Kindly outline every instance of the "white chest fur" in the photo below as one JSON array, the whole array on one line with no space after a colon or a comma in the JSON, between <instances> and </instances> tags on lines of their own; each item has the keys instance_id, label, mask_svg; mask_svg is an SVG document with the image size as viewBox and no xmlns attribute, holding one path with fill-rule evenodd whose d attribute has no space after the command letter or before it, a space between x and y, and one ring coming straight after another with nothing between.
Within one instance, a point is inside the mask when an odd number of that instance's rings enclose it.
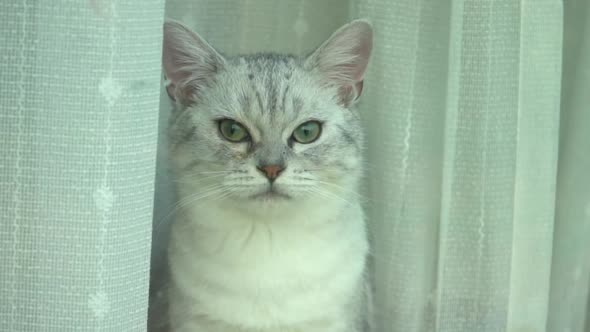
<instances>
[{"instance_id":1,"label":"white chest fur","mask_svg":"<svg viewBox=\"0 0 590 332\"><path fill-rule=\"evenodd\" d=\"M260 331L352 332L360 314L362 304L362 288L366 257L368 250L362 211L359 206L339 206L337 211L326 205L323 210L305 205L296 210L255 215L213 204L204 204L185 211L173 226L169 255L172 289L170 296L172 324L176 331L205 331L209 332ZM309 214L304 211L318 211Z\"/></svg>"}]
</instances>

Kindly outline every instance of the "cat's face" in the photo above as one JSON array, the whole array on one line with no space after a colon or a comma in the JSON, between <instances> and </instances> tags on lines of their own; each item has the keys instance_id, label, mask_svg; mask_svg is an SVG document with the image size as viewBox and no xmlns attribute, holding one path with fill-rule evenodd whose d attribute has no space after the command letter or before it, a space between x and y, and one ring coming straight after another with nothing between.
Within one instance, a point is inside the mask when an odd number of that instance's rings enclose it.
<instances>
[{"instance_id":1,"label":"cat's face","mask_svg":"<svg viewBox=\"0 0 590 332\"><path fill-rule=\"evenodd\" d=\"M349 192L356 189L362 166L361 148L363 143L358 115L350 107L360 95L362 87L362 77L367 64L371 43L370 27L365 22L356 22L339 30L313 54L304 59L270 54L252 55L226 59L216 52L197 35L176 23L168 22L165 29L164 64L170 83L168 90L172 98L177 99L177 109L173 115L170 128L171 153L178 182L195 190L195 198L230 199L253 203L287 203L298 200L346 197Z\"/></svg>"}]
</instances>

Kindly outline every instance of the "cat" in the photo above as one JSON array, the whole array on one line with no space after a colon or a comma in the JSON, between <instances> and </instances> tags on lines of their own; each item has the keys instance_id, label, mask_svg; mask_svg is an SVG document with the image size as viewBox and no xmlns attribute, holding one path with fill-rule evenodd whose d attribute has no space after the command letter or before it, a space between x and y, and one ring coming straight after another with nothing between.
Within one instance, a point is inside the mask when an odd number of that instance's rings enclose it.
<instances>
[{"instance_id":1,"label":"cat","mask_svg":"<svg viewBox=\"0 0 590 332\"><path fill-rule=\"evenodd\" d=\"M370 284L367 275L367 258L369 251L365 221L358 190L363 173L363 134L358 113L354 106L361 94L372 47L372 27L365 20L355 20L343 26L308 56L263 53L228 57L218 52L196 33L178 22L167 19L164 25L163 64L169 95L175 105L169 125L169 145L170 161L178 197L177 213L171 229L168 253L170 284L168 291L170 332L367 332L372 324Z\"/></svg>"}]
</instances>

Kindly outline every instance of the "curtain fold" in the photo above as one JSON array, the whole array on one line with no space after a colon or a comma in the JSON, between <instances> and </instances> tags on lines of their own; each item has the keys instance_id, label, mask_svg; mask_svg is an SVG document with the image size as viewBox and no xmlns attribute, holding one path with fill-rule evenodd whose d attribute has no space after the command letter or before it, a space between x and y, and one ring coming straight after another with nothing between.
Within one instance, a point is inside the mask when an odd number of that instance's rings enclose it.
<instances>
[{"instance_id":1,"label":"curtain fold","mask_svg":"<svg viewBox=\"0 0 590 332\"><path fill-rule=\"evenodd\" d=\"M557 152L561 53L561 5L555 1L536 2L495 1L453 3L450 55L451 59L445 137L445 157L441 219L437 326L439 331L538 331L544 329L549 293Z\"/></svg>"},{"instance_id":2,"label":"curtain fold","mask_svg":"<svg viewBox=\"0 0 590 332\"><path fill-rule=\"evenodd\" d=\"M369 17L375 28L375 46L366 80L364 94L359 104L360 111L366 125L368 136L367 149L368 171L368 221L372 236L374 274L376 293L377 331L432 331L435 327L437 265L441 201L446 90L448 70L448 47L450 28L450 6L443 2L397 1L362 1L352 3L351 17Z\"/></svg>"},{"instance_id":3,"label":"curtain fold","mask_svg":"<svg viewBox=\"0 0 590 332\"><path fill-rule=\"evenodd\" d=\"M557 173L561 81L563 8L561 3L554 1L522 1L520 5L519 59L518 84L518 99L516 137L516 167L514 179L512 249L510 276L507 331L544 331L547 323L550 289Z\"/></svg>"},{"instance_id":4,"label":"curtain fold","mask_svg":"<svg viewBox=\"0 0 590 332\"><path fill-rule=\"evenodd\" d=\"M560 138L558 168L558 176L555 219L554 245L551 276L551 293L547 331L590 331L589 281L590 277L590 95L590 2L581 0L565 2L564 44L563 55L564 59L562 81Z\"/></svg>"},{"instance_id":5,"label":"curtain fold","mask_svg":"<svg viewBox=\"0 0 590 332\"><path fill-rule=\"evenodd\" d=\"M154 176L157 141L158 98L160 89L161 29L164 13L163 1L120 1L4 1L0 3L0 76L0 331L145 331Z\"/></svg>"}]
</instances>

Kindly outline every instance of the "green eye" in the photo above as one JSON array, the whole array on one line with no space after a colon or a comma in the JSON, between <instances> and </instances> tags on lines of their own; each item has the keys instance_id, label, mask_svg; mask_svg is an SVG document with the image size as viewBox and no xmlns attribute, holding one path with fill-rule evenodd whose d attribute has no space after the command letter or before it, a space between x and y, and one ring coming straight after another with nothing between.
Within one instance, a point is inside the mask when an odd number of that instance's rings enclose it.
<instances>
[{"instance_id":1,"label":"green eye","mask_svg":"<svg viewBox=\"0 0 590 332\"><path fill-rule=\"evenodd\" d=\"M249 137L248 131L246 129L243 125L233 120L229 119L224 119L219 122L219 130L224 138L231 142L241 142L247 140Z\"/></svg>"},{"instance_id":2,"label":"green eye","mask_svg":"<svg viewBox=\"0 0 590 332\"><path fill-rule=\"evenodd\" d=\"M321 133L321 124L317 121L309 121L302 124L294 130L293 135L293 139L297 142L303 144L308 144L313 142L318 139Z\"/></svg>"}]
</instances>

